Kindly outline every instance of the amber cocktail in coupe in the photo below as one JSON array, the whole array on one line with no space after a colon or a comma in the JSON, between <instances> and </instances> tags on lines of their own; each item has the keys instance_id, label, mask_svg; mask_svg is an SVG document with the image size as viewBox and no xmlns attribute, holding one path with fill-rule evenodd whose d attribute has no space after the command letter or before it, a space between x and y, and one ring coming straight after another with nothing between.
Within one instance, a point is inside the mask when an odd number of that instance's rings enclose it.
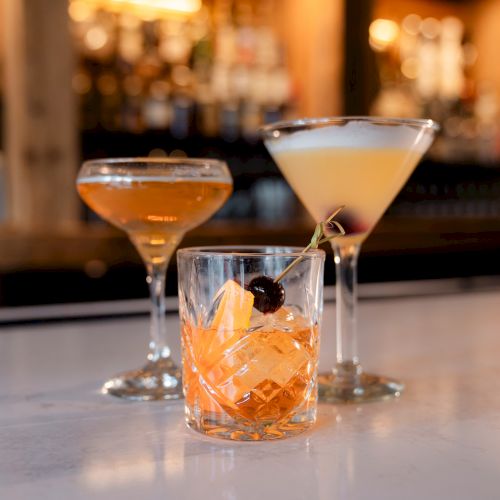
<instances>
[{"instance_id":1,"label":"amber cocktail in coupe","mask_svg":"<svg viewBox=\"0 0 500 500\"><path fill-rule=\"evenodd\" d=\"M166 268L173 252L186 232L210 218L224 203L232 191L232 180L226 165L218 160L192 159L169 159L134 158L97 160L84 163L80 171L77 182L78 192L87 205L100 216L126 232L138 250L146 266L152 301L150 350L147 364L142 368L116 376L105 384L104 390L114 395L131 399L175 399L182 395L180 371L172 361L166 339L165 322L165 302L164 293Z\"/></svg>"},{"instance_id":2,"label":"amber cocktail in coupe","mask_svg":"<svg viewBox=\"0 0 500 500\"><path fill-rule=\"evenodd\" d=\"M316 379L319 343L319 330L322 307L322 277L324 254L318 249L301 254L300 249L265 247L244 248L216 247L183 249L178 251L179 293L183 356L183 380L185 396L186 419L189 426L198 431L213 436L237 440L267 440L291 436L308 428L316 419L317 384ZM269 294L262 287L262 282L276 285L271 277L275 277L300 255L301 259L279 283L277 295Z\"/></svg>"},{"instance_id":3,"label":"amber cocktail in coupe","mask_svg":"<svg viewBox=\"0 0 500 500\"><path fill-rule=\"evenodd\" d=\"M305 119L268 125L263 128L265 144L293 189L316 221L323 220L326 215L338 207L343 207L337 219L346 231L345 236L332 240L336 269L336 308L337 320L336 343L336 363L331 372L320 375L320 399L333 402L358 402L399 396L404 386L395 380L365 373L358 360L356 325L356 264L361 245L404 184L433 140L437 125L430 120L397 119L369 117L333 117L331 118Z\"/></svg>"}]
</instances>

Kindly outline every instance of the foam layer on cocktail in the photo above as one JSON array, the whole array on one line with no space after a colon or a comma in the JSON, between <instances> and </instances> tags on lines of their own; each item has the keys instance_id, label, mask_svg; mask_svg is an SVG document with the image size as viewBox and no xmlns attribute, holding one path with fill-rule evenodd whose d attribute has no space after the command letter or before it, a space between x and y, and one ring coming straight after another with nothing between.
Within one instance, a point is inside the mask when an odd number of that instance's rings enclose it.
<instances>
[{"instance_id":1,"label":"foam layer on cocktail","mask_svg":"<svg viewBox=\"0 0 500 500\"><path fill-rule=\"evenodd\" d=\"M377 149L396 148L423 154L429 147L433 137L432 128L424 128L408 125L375 125L369 122L359 121L353 121L341 126L337 125L320 127L291 133L276 131L275 134L280 133L272 139L266 139L266 145L271 153L308 149L339 148L368 149Z\"/></svg>"}]
</instances>

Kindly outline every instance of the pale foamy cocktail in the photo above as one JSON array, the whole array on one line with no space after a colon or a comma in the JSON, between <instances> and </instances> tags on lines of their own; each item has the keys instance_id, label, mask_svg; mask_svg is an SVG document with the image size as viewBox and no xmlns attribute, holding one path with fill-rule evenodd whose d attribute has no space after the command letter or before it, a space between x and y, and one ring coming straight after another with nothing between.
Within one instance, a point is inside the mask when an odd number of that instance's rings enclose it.
<instances>
[{"instance_id":1,"label":"pale foamy cocktail","mask_svg":"<svg viewBox=\"0 0 500 500\"><path fill-rule=\"evenodd\" d=\"M305 119L268 125L263 130L266 146L290 184L316 222L323 221L338 208L344 207L336 219L343 227L347 235L331 241L335 255L336 275L336 362L331 372L320 374L320 399L333 402L352 401L358 402L395 396L401 393L403 385L388 378L367 374L362 370L357 353L356 316L356 267L360 246L404 184L431 143L438 126L430 120L415 120L363 117L334 117L332 118Z\"/></svg>"},{"instance_id":2,"label":"pale foamy cocktail","mask_svg":"<svg viewBox=\"0 0 500 500\"><path fill-rule=\"evenodd\" d=\"M364 122L350 122L341 127L325 127L303 130L266 144L287 180L316 222L324 220L339 206L346 206L338 218L347 232L346 237L336 240L336 244L350 244L363 241L373 228L408 178L432 140L431 136L409 126L396 126L389 130L376 128Z\"/></svg>"}]
</instances>

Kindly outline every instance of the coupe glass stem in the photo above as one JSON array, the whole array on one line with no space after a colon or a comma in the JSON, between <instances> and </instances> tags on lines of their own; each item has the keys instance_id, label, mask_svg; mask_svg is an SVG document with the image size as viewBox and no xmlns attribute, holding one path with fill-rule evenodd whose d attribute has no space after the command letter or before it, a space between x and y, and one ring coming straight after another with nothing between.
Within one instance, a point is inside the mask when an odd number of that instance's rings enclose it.
<instances>
[{"instance_id":1,"label":"coupe glass stem","mask_svg":"<svg viewBox=\"0 0 500 500\"><path fill-rule=\"evenodd\" d=\"M150 350L148 355L148 359L153 362L163 358L169 358L171 353L170 349L167 344L166 320L165 315L166 310L165 295L166 272L168 261L157 264L151 263L147 264L147 283L149 283L151 303L151 319L150 326L151 338L149 346Z\"/></svg>"},{"instance_id":2,"label":"coupe glass stem","mask_svg":"<svg viewBox=\"0 0 500 500\"><path fill-rule=\"evenodd\" d=\"M357 264L361 244L339 245L332 242L336 272L336 364L334 368L334 374L340 384L354 386L358 384L361 371L359 363L357 348L357 331L356 327L357 313Z\"/></svg>"}]
</instances>

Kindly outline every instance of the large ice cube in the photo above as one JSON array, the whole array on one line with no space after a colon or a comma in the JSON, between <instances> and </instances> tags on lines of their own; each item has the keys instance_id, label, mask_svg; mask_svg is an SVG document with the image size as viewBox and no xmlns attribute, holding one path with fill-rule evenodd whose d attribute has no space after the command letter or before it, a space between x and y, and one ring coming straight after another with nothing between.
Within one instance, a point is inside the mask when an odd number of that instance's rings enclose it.
<instances>
[{"instance_id":1,"label":"large ice cube","mask_svg":"<svg viewBox=\"0 0 500 500\"><path fill-rule=\"evenodd\" d=\"M248 333L224 352L217 362L217 370L212 370L209 375L210 381L221 393L233 403L242 399L245 395L267 381L273 382L282 388L299 372L307 369L310 357L306 349L291 335L285 332L274 331Z\"/></svg>"}]
</instances>

